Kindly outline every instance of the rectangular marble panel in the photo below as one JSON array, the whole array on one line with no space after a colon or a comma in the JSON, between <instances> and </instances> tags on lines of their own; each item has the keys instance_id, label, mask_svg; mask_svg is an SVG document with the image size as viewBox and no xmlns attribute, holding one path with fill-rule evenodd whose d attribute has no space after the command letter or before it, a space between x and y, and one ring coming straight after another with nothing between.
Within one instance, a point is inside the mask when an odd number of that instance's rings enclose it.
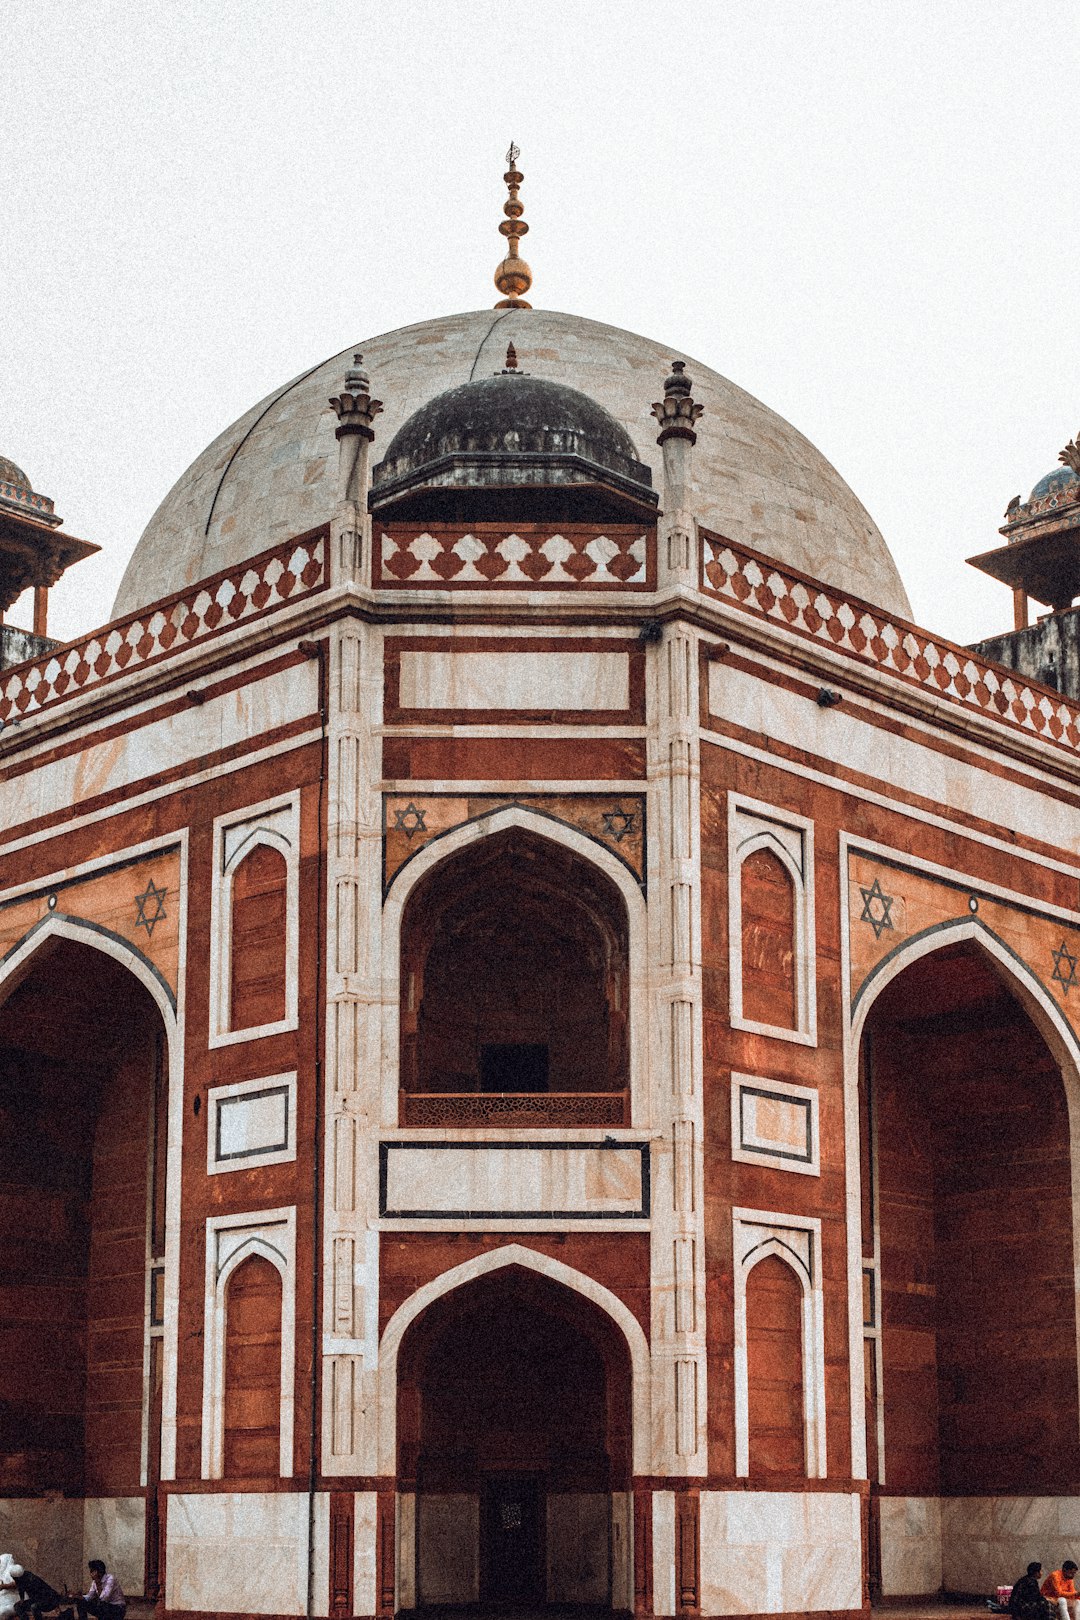
<instances>
[{"instance_id":1,"label":"rectangular marble panel","mask_svg":"<svg viewBox=\"0 0 1080 1620\"><path fill-rule=\"evenodd\" d=\"M732 1158L738 1162L761 1163L773 1168L815 1175L819 1173L818 1095L817 1089L734 1072L731 1077L732 1095Z\"/></svg>"},{"instance_id":2,"label":"rectangular marble panel","mask_svg":"<svg viewBox=\"0 0 1080 1620\"><path fill-rule=\"evenodd\" d=\"M295 1074L285 1074L209 1088L207 1100L209 1115L207 1172L211 1174L293 1160L296 1155L295 1122Z\"/></svg>"},{"instance_id":3,"label":"rectangular marble panel","mask_svg":"<svg viewBox=\"0 0 1080 1620\"><path fill-rule=\"evenodd\" d=\"M480 651L406 651L401 653L399 700L401 709L442 710L501 710L620 711L629 709L629 656L626 652L578 651L501 653Z\"/></svg>"},{"instance_id":4,"label":"rectangular marble panel","mask_svg":"<svg viewBox=\"0 0 1080 1620\"><path fill-rule=\"evenodd\" d=\"M379 1498L373 1490L359 1490L353 1498L353 1613L360 1615L372 1615L376 1610L376 1529Z\"/></svg>"},{"instance_id":5,"label":"rectangular marble panel","mask_svg":"<svg viewBox=\"0 0 1080 1620\"><path fill-rule=\"evenodd\" d=\"M0 1551L10 1551L27 1567L44 1574L45 1578L61 1587L65 1581L71 1590L86 1591L83 1537L84 1503L76 1499L0 1497ZM140 1569L136 1592L142 1588L142 1573Z\"/></svg>"},{"instance_id":6,"label":"rectangular marble panel","mask_svg":"<svg viewBox=\"0 0 1080 1620\"><path fill-rule=\"evenodd\" d=\"M611 1497L604 1493L560 1493L548 1495L546 1506L547 1600L551 1603L608 1606L610 1591L610 1547Z\"/></svg>"},{"instance_id":7,"label":"rectangular marble panel","mask_svg":"<svg viewBox=\"0 0 1080 1620\"><path fill-rule=\"evenodd\" d=\"M306 1612L308 1547L307 1524L308 1502L305 1493L215 1493L169 1495L167 1515L166 1601L167 1609L254 1614L301 1615Z\"/></svg>"},{"instance_id":8,"label":"rectangular marble panel","mask_svg":"<svg viewBox=\"0 0 1080 1620\"><path fill-rule=\"evenodd\" d=\"M865 722L842 706L825 710L784 689L732 668L728 663L712 663L709 674L709 710L714 715L755 733L790 744L794 749L836 761L868 778L886 792L889 785L907 790L916 782L922 798L1026 834L1036 825L1045 841L1075 855L1080 849L1080 826L1070 805L1051 801L1046 795Z\"/></svg>"},{"instance_id":9,"label":"rectangular marble panel","mask_svg":"<svg viewBox=\"0 0 1080 1620\"><path fill-rule=\"evenodd\" d=\"M657 1491L652 1496L653 1611L656 1616L674 1616L676 1611L675 1566L675 1498L673 1492Z\"/></svg>"},{"instance_id":10,"label":"rectangular marble panel","mask_svg":"<svg viewBox=\"0 0 1080 1620\"><path fill-rule=\"evenodd\" d=\"M145 1572L145 1500L141 1497L121 1497L117 1498L87 1498L84 1506L82 1563L83 1567L92 1558L101 1558L118 1576L126 1594L137 1594L143 1591Z\"/></svg>"},{"instance_id":11,"label":"rectangular marble panel","mask_svg":"<svg viewBox=\"0 0 1080 1620\"><path fill-rule=\"evenodd\" d=\"M702 1614L801 1613L860 1608L862 1599L861 1527L859 1497L847 1493L731 1492L702 1491L700 1500L701 1596Z\"/></svg>"},{"instance_id":12,"label":"rectangular marble panel","mask_svg":"<svg viewBox=\"0 0 1080 1620\"><path fill-rule=\"evenodd\" d=\"M879 1501L882 1589L885 1596L927 1596L939 1592L942 1582L942 1534L941 1505L938 1498L881 1497Z\"/></svg>"},{"instance_id":13,"label":"rectangular marble panel","mask_svg":"<svg viewBox=\"0 0 1080 1620\"><path fill-rule=\"evenodd\" d=\"M169 770L221 750L228 750L281 725L317 714L319 701L317 663L309 661L282 674L267 677L124 734L38 766L0 785L0 827L17 827L53 810L56 805L75 804L136 782L151 786Z\"/></svg>"},{"instance_id":14,"label":"rectangular marble panel","mask_svg":"<svg viewBox=\"0 0 1080 1620\"><path fill-rule=\"evenodd\" d=\"M421 1605L477 1602L479 1597L479 1496L463 1494L437 1495L424 1493L417 1498L417 1598Z\"/></svg>"},{"instance_id":15,"label":"rectangular marble panel","mask_svg":"<svg viewBox=\"0 0 1080 1620\"><path fill-rule=\"evenodd\" d=\"M991 1497L942 1499L940 1503L942 1586L947 1592L989 1592L997 1585L1012 1582L1032 1558L1039 1558L1046 1570L1060 1567L1065 1558L1076 1558L1080 1532L1080 1498L1064 1497Z\"/></svg>"},{"instance_id":16,"label":"rectangular marble panel","mask_svg":"<svg viewBox=\"0 0 1080 1620\"><path fill-rule=\"evenodd\" d=\"M642 1217L648 1213L648 1152L646 1144L613 1145L575 1144L542 1145L497 1143L468 1145L435 1143L383 1143L381 1147L381 1214L388 1217L439 1218L517 1215L577 1218Z\"/></svg>"}]
</instances>

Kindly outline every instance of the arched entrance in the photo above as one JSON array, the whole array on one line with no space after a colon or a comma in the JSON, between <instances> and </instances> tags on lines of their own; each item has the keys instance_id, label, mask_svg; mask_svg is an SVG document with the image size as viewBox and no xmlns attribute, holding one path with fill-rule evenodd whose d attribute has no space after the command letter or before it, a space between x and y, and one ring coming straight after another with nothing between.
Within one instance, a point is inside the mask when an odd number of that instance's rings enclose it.
<instances>
[{"instance_id":1,"label":"arched entrance","mask_svg":"<svg viewBox=\"0 0 1080 1620\"><path fill-rule=\"evenodd\" d=\"M625 1588L632 1459L632 1379L628 1343L612 1319L584 1296L529 1268L511 1264L479 1276L435 1300L405 1331L398 1356L397 1420L399 1492L415 1498L414 1599L417 1607L479 1603L528 1605L571 1604L610 1608Z\"/></svg>"},{"instance_id":2,"label":"arched entrance","mask_svg":"<svg viewBox=\"0 0 1080 1620\"><path fill-rule=\"evenodd\" d=\"M157 1483L161 1471L168 1064L166 1030L155 999L118 957L70 936L78 930L55 927L0 985L0 1125L6 1146L0 1213L0 1250L4 1254L5 1354L0 1359L0 1469L6 1494L34 1498L57 1493L77 1506L94 1498L104 1558L114 1526L122 1576L133 1591L157 1595ZM145 1562L132 1563L129 1503L146 1498ZM82 1562L82 1524L70 1527Z\"/></svg>"},{"instance_id":3,"label":"arched entrance","mask_svg":"<svg viewBox=\"0 0 1080 1620\"><path fill-rule=\"evenodd\" d=\"M860 1067L862 1234L867 1330L865 1346L867 1466L877 1501L876 1585L887 1593L982 1589L973 1531L949 1505L957 1498L1052 1498L1077 1493L1080 1462L1070 1120L1061 1066L1023 1001L1024 982L976 938L959 939L912 961L883 988L865 1020ZM926 1505L919 1555L903 1544L911 1498ZM1017 1547L994 1544L994 1531L984 1528L988 1565L1015 1558ZM1033 1521L1029 1529L1042 1553L1041 1529Z\"/></svg>"}]
</instances>

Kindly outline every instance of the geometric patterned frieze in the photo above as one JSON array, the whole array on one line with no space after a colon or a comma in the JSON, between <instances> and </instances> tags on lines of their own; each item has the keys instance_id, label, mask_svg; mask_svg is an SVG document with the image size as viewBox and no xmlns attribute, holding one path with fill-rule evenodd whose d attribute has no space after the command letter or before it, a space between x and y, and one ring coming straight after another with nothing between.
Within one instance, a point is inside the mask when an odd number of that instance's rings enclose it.
<instances>
[{"instance_id":1,"label":"geometric patterned frieze","mask_svg":"<svg viewBox=\"0 0 1080 1620\"><path fill-rule=\"evenodd\" d=\"M302 539L289 541L112 624L79 641L0 675L0 720L7 723L102 684L270 612L287 603L325 587L325 539L321 531Z\"/></svg>"},{"instance_id":2,"label":"geometric patterned frieze","mask_svg":"<svg viewBox=\"0 0 1080 1620\"><path fill-rule=\"evenodd\" d=\"M702 532L702 590L750 614L781 624L793 633L824 644L854 660L888 672L907 683L1076 753L1080 748L1080 707L976 656L967 649L928 635L909 623L778 566L766 557Z\"/></svg>"},{"instance_id":3,"label":"geometric patterned frieze","mask_svg":"<svg viewBox=\"0 0 1080 1620\"><path fill-rule=\"evenodd\" d=\"M641 882L644 878L645 844L645 796L615 793L599 794L522 795L514 796L425 793L384 795L383 845L385 889L409 858L432 841L456 827L512 805L533 809L541 815L575 828L615 854Z\"/></svg>"},{"instance_id":4,"label":"geometric patterned frieze","mask_svg":"<svg viewBox=\"0 0 1080 1620\"><path fill-rule=\"evenodd\" d=\"M652 588L656 536L635 525L568 525L555 530L551 525L521 524L514 527L496 524L477 524L470 527L434 523L428 527L398 525L382 530L375 552L375 586L384 589L549 589Z\"/></svg>"}]
</instances>

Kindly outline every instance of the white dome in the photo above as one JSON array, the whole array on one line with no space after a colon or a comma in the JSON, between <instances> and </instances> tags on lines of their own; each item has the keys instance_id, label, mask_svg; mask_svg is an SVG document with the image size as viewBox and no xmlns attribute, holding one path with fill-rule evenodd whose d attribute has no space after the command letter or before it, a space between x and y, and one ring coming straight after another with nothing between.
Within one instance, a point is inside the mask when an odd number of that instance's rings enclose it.
<instances>
[{"instance_id":1,"label":"white dome","mask_svg":"<svg viewBox=\"0 0 1080 1620\"><path fill-rule=\"evenodd\" d=\"M121 617L331 519L335 499L337 448L330 396L339 392L354 347L362 350L373 394L384 402L371 455L377 462L399 426L429 398L469 380L500 370L512 340L522 371L567 384L592 397L623 423L662 496L661 459L650 404L660 397L672 358L685 358L695 397L705 406L694 452L693 508L703 526L886 610L910 618L907 596L888 548L868 513L829 462L792 426L744 391L680 350L589 319L541 310L478 311L424 322L351 346L260 402L216 439L184 473L153 515L129 562L113 609Z\"/></svg>"}]
</instances>

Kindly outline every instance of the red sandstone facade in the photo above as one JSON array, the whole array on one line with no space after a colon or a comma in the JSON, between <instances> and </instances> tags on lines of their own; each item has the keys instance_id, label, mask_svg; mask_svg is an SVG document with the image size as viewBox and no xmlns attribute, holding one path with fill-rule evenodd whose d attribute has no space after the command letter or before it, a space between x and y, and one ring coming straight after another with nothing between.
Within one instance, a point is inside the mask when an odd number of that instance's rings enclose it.
<instances>
[{"instance_id":1,"label":"red sandstone facade","mask_svg":"<svg viewBox=\"0 0 1080 1620\"><path fill-rule=\"evenodd\" d=\"M642 1616L863 1612L871 1594L979 1590L1064 1551L1079 1480L1073 1189L1078 1098L1080 715L1068 701L700 526L683 503L685 464L666 449L663 513L633 522L396 521L343 498L331 522L0 678L0 1048L6 1131L35 1143L4 1187L3 1505L9 1537L35 1566L101 1548L166 1613L370 1616L479 1600L589 1604Z\"/></svg>"}]
</instances>

